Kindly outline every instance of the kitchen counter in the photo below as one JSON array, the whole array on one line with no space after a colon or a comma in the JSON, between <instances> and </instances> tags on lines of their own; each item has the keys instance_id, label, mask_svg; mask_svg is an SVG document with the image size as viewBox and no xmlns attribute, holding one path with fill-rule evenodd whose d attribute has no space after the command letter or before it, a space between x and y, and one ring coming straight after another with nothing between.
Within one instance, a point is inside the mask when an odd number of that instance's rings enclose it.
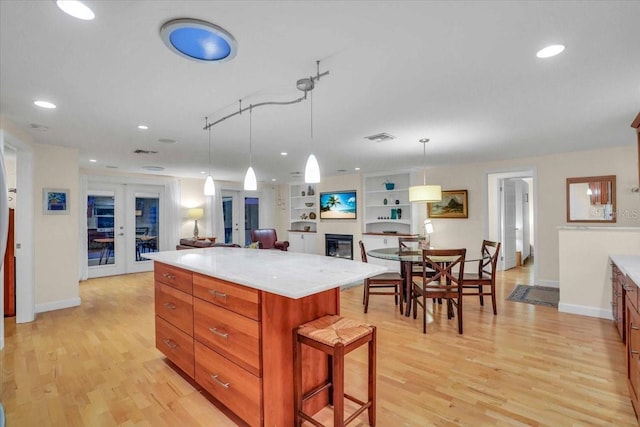
<instances>
[{"instance_id":1,"label":"kitchen counter","mask_svg":"<svg viewBox=\"0 0 640 427\"><path fill-rule=\"evenodd\" d=\"M623 273L634 281L634 283L640 284L640 255L611 255L610 258Z\"/></svg>"},{"instance_id":2,"label":"kitchen counter","mask_svg":"<svg viewBox=\"0 0 640 427\"><path fill-rule=\"evenodd\" d=\"M386 267L333 257L273 250L262 250L239 248L214 247L209 248L151 253L145 253L145 257L157 261L278 295L296 299L301 298L358 281L387 271Z\"/></svg>"}]
</instances>

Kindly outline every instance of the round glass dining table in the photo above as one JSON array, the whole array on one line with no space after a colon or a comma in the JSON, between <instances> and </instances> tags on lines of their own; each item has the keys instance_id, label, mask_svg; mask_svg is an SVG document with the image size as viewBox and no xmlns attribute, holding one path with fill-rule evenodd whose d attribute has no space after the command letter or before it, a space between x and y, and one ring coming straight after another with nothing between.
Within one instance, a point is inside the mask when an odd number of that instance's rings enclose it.
<instances>
[{"instance_id":1,"label":"round glass dining table","mask_svg":"<svg viewBox=\"0 0 640 427\"><path fill-rule=\"evenodd\" d=\"M380 248L367 251L367 255L371 257L381 259L393 261L399 261L401 266L401 274L404 280L405 302L405 316L409 317L411 307L412 273L412 265L416 263L423 263L421 250L401 250L397 248ZM458 258L455 256L432 256L433 261L445 263L454 261ZM479 261L476 259L469 259L464 262Z\"/></svg>"}]
</instances>

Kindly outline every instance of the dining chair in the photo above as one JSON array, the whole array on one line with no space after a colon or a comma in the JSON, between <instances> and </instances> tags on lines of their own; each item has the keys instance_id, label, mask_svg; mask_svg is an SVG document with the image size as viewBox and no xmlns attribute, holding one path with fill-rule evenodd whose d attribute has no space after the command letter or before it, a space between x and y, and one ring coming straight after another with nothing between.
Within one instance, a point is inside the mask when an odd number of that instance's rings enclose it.
<instances>
[{"instance_id":1,"label":"dining chair","mask_svg":"<svg viewBox=\"0 0 640 427\"><path fill-rule=\"evenodd\" d=\"M485 240L483 240L481 251L481 258L470 262L478 262L478 269L474 272L465 273L463 277L462 284L463 297L470 296L479 296L480 305L484 307L484 296L491 296L494 315L497 315L496 296L495 286L496 278L495 276L501 243ZM471 270L467 267L467 271Z\"/></svg>"},{"instance_id":2,"label":"dining chair","mask_svg":"<svg viewBox=\"0 0 640 427\"><path fill-rule=\"evenodd\" d=\"M418 304L423 308L423 333L426 333L426 325L427 299L440 298L446 300L447 312L447 318L451 319L457 313L459 334L463 334L463 318L462 279L464 272L464 262L466 254L466 249L426 249L422 251L423 273L421 279L412 281L412 294L413 316L416 320ZM433 275L428 274L428 270L434 270ZM453 312L456 307L456 313Z\"/></svg>"},{"instance_id":3,"label":"dining chair","mask_svg":"<svg viewBox=\"0 0 640 427\"><path fill-rule=\"evenodd\" d=\"M393 272L387 272L371 277L364 279L363 295L364 313L368 313L369 295L395 295L395 304L399 306L400 313L403 314L403 304L404 304L402 295L403 283L403 278L399 273ZM366 263L368 262L365 247L362 241L359 241L362 262Z\"/></svg>"},{"instance_id":4,"label":"dining chair","mask_svg":"<svg viewBox=\"0 0 640 427\"><path fill-rule=\"evenodd\" d=\"M419 236L410 236L405 237L401 236L398 239L398 243L399 253L401 254L404 252L419 252L423 249L420 246L420 240L421 240ZM422 262L416 262L412 263L411 274L421 276L422 274Z\"/></svg>"}]
</instances>

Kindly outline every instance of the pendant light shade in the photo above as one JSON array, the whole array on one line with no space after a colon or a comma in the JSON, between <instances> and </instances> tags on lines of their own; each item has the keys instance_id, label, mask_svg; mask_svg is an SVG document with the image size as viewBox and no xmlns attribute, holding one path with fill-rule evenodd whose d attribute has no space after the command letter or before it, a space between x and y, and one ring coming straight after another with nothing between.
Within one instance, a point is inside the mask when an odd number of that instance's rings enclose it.
<instances>
[{"instance_id":1,"label":"pendant light shade","mask_svg":"<svg viewBox=\"0 0 640 427\"><path fill-rule=\"evenodd\" d=\"M204 196L215 196L215 187L213 178L211 174L211 128L208 123L208 119L206 116L205 121L205 127L208 131L209 155L209 174L205 180L204 189Z\"/></svg>"},{"instance_id":2,"label":"pendant light shade","mask_svg":"<svg viewBox=\"0 0 640 427\"><path fill-rule=\"evenodd\" d=\"M307 160L305 168L305 183L320 183L320 170L319 165L316 158L314 154L310 154Z\"/></svg>"},{"instance_id":3,"label":"pendant light shade","mask_svg":"<svg viewBox=\"0 0 640 427\"><path fill-rule=\"evenodd\" d=\"M255 173L252 167L250 165L246 173L244 181L244 190L247 191L253 191L257 190L257 181Z\"/></svg>"},{"instance_id":4,"label":"pendant light shade","mask_svg":"<svg viewBox=\"0 0 640 427\"><path fill-rule=\"evenodd\" d=\"M255 173L252 167L252 107L250 104L249 111L249 120L250 124L249 129L250 133L249 138L249 144L250 164L247 171L245 175L244 184L244 191L253 191L257 190L257 181ZM241 110L241 103L240 108Z\"/></svg>"},{"instance_id":5,"label":"pendant light shade","mask_svg":"<svg viewBox=\"0 0 640 427\"><path fill-rule=\"evenodd\" d=\"M214 196L215 194L215 188L214 181L211 175L210 175L206 178L204 186L204 195L207 196Z\"/></svg>"},{"instance_id":6,"label":"pendant light shade","mask_svg":"<svg viewBox=\"0 0 640 427\"><path fill-rule=\"evenodd\" d=\"M425 138L420 140L423 145L423 185L413 186L409 187L409 202L420 203L438 202L442 200L442 190L440 185L426 185L426 144L430 140Z\"/></svg>"},{"instance_id":7,"label":"pendant light shade","mask_svg":"<svg viewBox=\"0 0 640 427\"><path fill-rule=\"evenodd\" d=\"M305 183L320 183L320 170L318 162L314 154L311 152L307 160L305 168ZM313 149L313 92L311 92L310 103L310 135L311 149Z\"/></svg>"},{"instance_id":8,"label":"pendant light shade","mask_svg":"<svg viewBox=\"0 0 640 427\"><path fill-rule=\"evenodd\" d=\"M442 190L440 185L421 185L417 186L413 186L409 188L409 198L410 202L434 202L441 201L442 197Z\"/></svg>"}]
</instances>

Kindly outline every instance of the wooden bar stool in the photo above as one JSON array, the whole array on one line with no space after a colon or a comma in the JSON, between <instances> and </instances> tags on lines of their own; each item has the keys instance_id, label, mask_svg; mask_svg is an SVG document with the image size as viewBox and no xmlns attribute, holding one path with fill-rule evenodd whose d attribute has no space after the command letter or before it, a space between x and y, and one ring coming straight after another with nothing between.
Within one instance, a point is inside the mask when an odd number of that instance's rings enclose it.
<instances>
[{"instance_id":1,"label":"wooden bar stool","mask_svg":"<svg viewBox=\"0 0 640 427\"><path fill-rule=\"evenodd\" d=\"M319 427L323 426L303 411L303 403L317 395L322 391L329 388L329 403L333 404L334 416L334 427L342 427L354 420L363 410L368 410L369 426L375 426L376 414L376 327L350 319L345 318L335 315L327 315L302 325L294 330L294 377L295 421L296 427L300 427L304 419ZM368 400L364 402L344 392L344 356L367 342L368 344ZM329 369L328 380L323 384L304 394L302 387L302 343L323 352L328 355ZM345 397L361 406L348 418L344 421L344 401Z\"/></svg>"}]
</instances>

